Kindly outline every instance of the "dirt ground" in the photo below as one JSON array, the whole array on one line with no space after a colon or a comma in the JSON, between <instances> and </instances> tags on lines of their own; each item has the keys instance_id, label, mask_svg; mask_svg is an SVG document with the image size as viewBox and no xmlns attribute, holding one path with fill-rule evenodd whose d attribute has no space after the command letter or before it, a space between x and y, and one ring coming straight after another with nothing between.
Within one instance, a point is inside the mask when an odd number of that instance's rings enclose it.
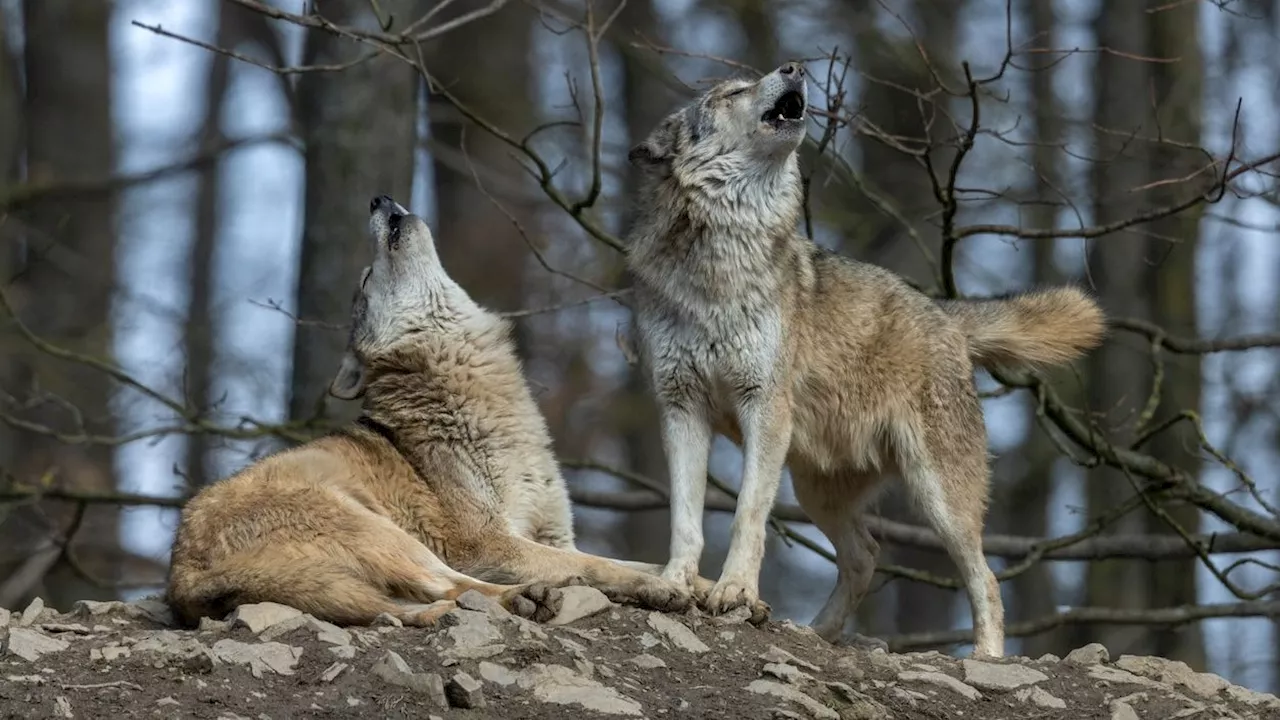
<instances>
[{"instance_id":1,"label":"dirt ground","mask_svg":"<svg viewBox=\"0 0 1280 720\"><path fill-rule=\"evenodd\" d=\"M1108 658L1101 646L1088 646L1063 660L1014 658L998 663L974 663L932 652L902 655L834 647L788 622L759 626L707 618L697 613L666 615L612 605L592 589L574 588L558 618L542 626L512 615L475 597L431 629L393 627L339 628L284 607L267 604L242 607L226 621L208 621L198 630L174 630L162 602L82 603L65 615L38 606L10 616L0 610L0 718L33 718L456 718L516 720L525 718L680 717L737 720L816 718L821 720L979 718L1021 720L1153 720L1280 719L1280 700L1158 658Z\"/></svg>"}]
</instances>

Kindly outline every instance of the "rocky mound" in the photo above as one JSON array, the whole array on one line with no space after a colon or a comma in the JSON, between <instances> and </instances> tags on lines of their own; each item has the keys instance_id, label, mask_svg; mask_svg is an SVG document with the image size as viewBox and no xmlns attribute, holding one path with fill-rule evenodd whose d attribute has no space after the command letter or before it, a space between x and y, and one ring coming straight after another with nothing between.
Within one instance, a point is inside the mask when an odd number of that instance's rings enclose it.
<instances>
[{"instance_id":1,"label":"rocky mound","mask_svg":"<svg viewBox=\"0 0 1280 720\"><path fill-rule=\"evenodd\" d=\"M734 617L710 619L697 613L667 615L614 605L591 588L567 588L561 614L545 625L510 615L487 598L468 592L434 630L397 627L394 619L373 628L341 628L271 603L243 606L224 621L205 621L198 630L174 630L167 607L154 599L131 603L79 602L69 614L59 614L37 601L19 614L0 610L0 716L11 718L223 718L396 717L485 719L643 717L852 720L965 718L1063 720L1280 719L1280 700L1160 658L1122 656L1112 664L1102 646L1083 647L1065 658L1013 659L994 663L960 660L937 653L894 654L832 647L804 628L785 622L753 627Z\"/></svg>"}]
</instances>

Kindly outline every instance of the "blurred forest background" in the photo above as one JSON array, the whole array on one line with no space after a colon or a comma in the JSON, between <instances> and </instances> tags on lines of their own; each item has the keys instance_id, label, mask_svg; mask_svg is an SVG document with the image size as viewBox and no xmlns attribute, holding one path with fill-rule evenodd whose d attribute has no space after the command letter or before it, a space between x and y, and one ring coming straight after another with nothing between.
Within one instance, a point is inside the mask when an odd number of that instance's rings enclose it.
<instances>
[{"instance_id":1,"label":"blurred forest background","mask_svg":"<svg viewBox=\"0 0 1280 720\"><path fill-rule=\"evenodd\" d=\"M1117 324L1104 348L1048 378L980 376L994 457L988 555L1003 577L1012 651L1033 656L1102 641L1112 653L1163 654L1260 690L1280 691L1280 252L1278 11L1272 0L626 0L274 0L0 0L0 263L3 269L0 364L0 607L19 608L36 595L64 610L76 599L147 595L162 589L172 531L184 496L259 457L353 417L357 408L324 397L344 339L350 295L367 254L363 233L369 197L388 192L429 219L448 270L480 301L518 317L520 346L574 491L582 548L661 562L667 554L666 474L652 401L615 337L629 313L609 292L625 286L620 252L635 177L624 156L664 115L710 80L805 59L814 111L802 160L811 198L804 228L820 243L902 272L928 292L991 295L1040 283L1077 282L1093 289ZM876 504L882 571L860 614L860 631L887 637L896 649L966 649L969 612L951 563L895 493ZM835 582L826 539L807 525L785 482L761 586L777 617L809 622ZM704 575L718 575L739 469L739 452L719 438L711 469L726 489L710 496Z\"/></svg>"}]
</instances>

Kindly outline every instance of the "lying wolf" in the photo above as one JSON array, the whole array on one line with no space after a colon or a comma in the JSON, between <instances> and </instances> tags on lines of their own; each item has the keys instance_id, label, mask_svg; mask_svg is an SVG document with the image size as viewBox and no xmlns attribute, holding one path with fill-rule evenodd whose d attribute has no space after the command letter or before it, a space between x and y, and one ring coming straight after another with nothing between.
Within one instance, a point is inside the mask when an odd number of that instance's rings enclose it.
<instances>
[{"instance_id":1,"label":"lying wolf","mask_svg":"<svg viewBox=\"0 0 1280 720\"><path fill-rule=\"evenodd\" d=\"M997 582L984 558L981 539L989 485L985 429L973 377L974 365L1016 367L1065 363L1100 342L1105 329L1097 304L1074 288L1056 288L998 300L935 302L886 270L827 253L797 232L803 193L796 152L805 135L806 93L803 66L789 62L758 81L726 80L666 118L628 157L644 174L626 262L634 281L635 340L660 407L661 431L671 476L672 552L663 576L685 585L698 575L708 451L714 429L743 447L745 468L724 571L705 602L714 614L757 600L765 527L785 463L790 467L799 503L837 549L838 584L813 623L821 636L836 642L871 581L878 547L861 518L861 508L885 476L899 475L958 566L970 600L976 637L975 654L999 657L1003 652L1003 610Z\"/></svg>"},{"instance_id":2,"label":"lying wolf","mask_svg":"<svg viewBox=\"0 0 1280 720\"><path fill-rule=\"evenodd\" d=\"M470 589L495 597L514 612L543 621L556 613L561 597L555 586L587 583L617 601L676 611L688 604L689 591L658 576L663 567L610 560L576 551L568 494L552 452L549 433L522 374L507 321L479 307L441 268L427 224L383 195L372 202L369 230L375 248L373 265L364 269L355 297L349 345L329 392L345 400L363 396L363 414L352 427L265 459L201 491L183 510L172 555L167 597L181 621L193 623L203 616L221 617L238 604L267 601L281 602L337 624L366 624L386 612L411 625L429 625L454 606L453 599Z\"/></svg>"}]
</instances>

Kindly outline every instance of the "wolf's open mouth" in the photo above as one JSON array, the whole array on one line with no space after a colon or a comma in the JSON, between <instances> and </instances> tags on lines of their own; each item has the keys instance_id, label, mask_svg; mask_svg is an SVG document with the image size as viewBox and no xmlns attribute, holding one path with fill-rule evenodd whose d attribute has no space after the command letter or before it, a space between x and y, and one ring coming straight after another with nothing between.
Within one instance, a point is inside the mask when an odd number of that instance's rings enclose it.
<instances>
[{"instance_id":1,"label":"wolf's open mouth","mask_svg":"<svg viewBox=\"0 0 1280 720\"><path fill-rule=\"evenodd\" d=\"M776 103L760 117L761 121L779 124L784 121L803 120L805 109L804 97L797 91L789 91L780 97Z\"/></svg>"}]
</instances>

